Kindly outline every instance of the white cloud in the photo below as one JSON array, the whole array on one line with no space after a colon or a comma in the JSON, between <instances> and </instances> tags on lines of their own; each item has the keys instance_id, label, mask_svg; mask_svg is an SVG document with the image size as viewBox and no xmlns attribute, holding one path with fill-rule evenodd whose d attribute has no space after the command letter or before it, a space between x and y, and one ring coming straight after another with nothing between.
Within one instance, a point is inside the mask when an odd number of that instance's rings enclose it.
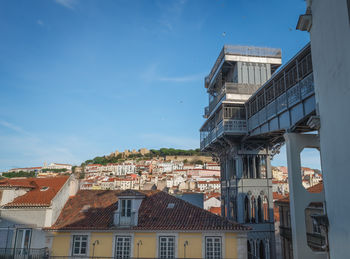
<instances>
[{"instance_id":1,"label":"white cloud","mask_svg":"<svg viewBox=\"0 0 350 259\"><path fill-rule=\"evenodd\" d=\"M76 4L77 6L78 0L55 0L55 2L69 9L73 9L71 10L75 9Z\"/></svg>"},{"instance_id":2,"label":"white cloud","mask_svg":"<svg viewBox=\"0 0 350 259\"><path fill-rule=\"evenodd\" d=\"M28 135L29 135L29 133L21 128L21 127L15 125L6 121L0 120L0 125L9 129L17 133Z\"/></svg>"},{"instance_id":3,"label":"white cloud","mask_svg":"<svg viewBox=\"0 0 350 259\"><path fill-rule=\"evenodd\" d=\"M40 26L44 26L44 22L43 21L39 19L38 21L37 19L37 24Z\"/></svg>"}]
</instances>

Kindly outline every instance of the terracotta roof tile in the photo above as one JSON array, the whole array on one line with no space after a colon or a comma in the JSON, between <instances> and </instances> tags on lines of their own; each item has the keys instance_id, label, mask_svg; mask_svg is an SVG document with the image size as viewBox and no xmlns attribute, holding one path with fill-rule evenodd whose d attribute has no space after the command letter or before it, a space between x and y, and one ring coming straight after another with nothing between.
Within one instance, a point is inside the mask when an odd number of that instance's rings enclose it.
<instances>
[{"instance_id":1,"label":"terracotta roof tile","mask_svg":"<svg viewBox=\"0 0 350 259\"><path fill-rule=\"evenodd\" d=\"M313 186L308 188L307 190L311 193L318 193L322 191L323 189L323 182L321 182ZM288 203L290 202L289 195L289 193L286 197L276 200L277 203Z\"/></svg>"},{"instance_id":2,"label":"terracotta roof tile","mask_svg":"<svg viewBox=\"0 0 350 259\"><path fill-rule=\"evenodd\" d=\"M210 212L216 214L217 215L221 215L221 207L211 207L209 210Z\"/></svg>"},{"instance_id":3,"label":"terracotta roof tile","mask_svg":"<svg viewBox=\"0 0 350 259\"><path fill-rule=\"evenodd\" d=\"M62 187L70 176L61 176L59 177L31 178L19 179L7 179L0 181L0 187L15 187L30 188L30 190L23 195L16 198L11 202L4 205L4 208L16 207L49 206L51 205L51 200L55 197L57 193ZM49 188L43 188L47 186Z\"/></svg>"},{"instance_id":4,"label":"terracotta roof tile","mask_svg":"<svg viewBox=\"0 0 350 259\"><path fill-rule=\"evenodd\" d=\"M140 191L139 193L146 195L139 209L138 225L131 228L133 230L223 230L246 231L251 228L227 220L223 218L166 193L158 191ZM114 212L117 208L117 202L119 194L124 196L125 192L110 190L101 191L89 190L80 190L77 195L69 199L56 222L49 230L99 229L107 230L116 228L113 224L113 218ZM168 203L174 203L174 208L168 209ZM83 210L84 206L90 208L87 210Z\"/></svg>"}]
</instances>

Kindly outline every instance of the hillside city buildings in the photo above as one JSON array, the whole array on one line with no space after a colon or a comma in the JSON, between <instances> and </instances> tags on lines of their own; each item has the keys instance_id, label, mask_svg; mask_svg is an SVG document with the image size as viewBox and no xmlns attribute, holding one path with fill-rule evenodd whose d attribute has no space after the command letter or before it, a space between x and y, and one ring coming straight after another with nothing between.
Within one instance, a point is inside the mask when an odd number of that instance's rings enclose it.
<instances>
[{"instance_id":1,"label":"hillside city buildings","mask_svg":"<svg viewBox=\"0 0 350 259\"><path fill-rule=\"evenodd\" d=\"M350 205L344 195L347 185L347 150L350 145L347 132L350 121L345 111L349 110L350 54L348 47L350 40L350 1L308 1L306 12L299 18L297 29L310 32L311 41L281 68L281 50L253 47L225 46L204 83L209 95L209 104L204 111L205 122L201 128L201 150L213 154L219 163L190 164L168 159L132 160L108 165L90 164L76 170L82 179L78 180L71 172L72 166L54 163L48 166L12 169L11 173L35 171L37 178L0 179L0 256L15 258L79 257L160 258L250 258L254 259L277 258L348 258L347 246L350 242L348 216ZM301 166L301 153L306 147L321 150L322 171ZM288 167L271 167L271 159L285 142L287 150ZM122 158L131 157L148 151L123 151ZM111 157L120 156L119 152L114 152ZM53 175L44 178L39 174Z\"/></svg>"}]
</instances>

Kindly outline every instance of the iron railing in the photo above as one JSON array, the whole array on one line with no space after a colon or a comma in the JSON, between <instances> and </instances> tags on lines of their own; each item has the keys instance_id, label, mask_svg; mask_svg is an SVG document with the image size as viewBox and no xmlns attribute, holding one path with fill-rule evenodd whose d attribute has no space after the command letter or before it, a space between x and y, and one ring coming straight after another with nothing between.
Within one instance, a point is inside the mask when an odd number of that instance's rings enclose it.
<instances>
[{"instance_id":1,"label":"iron railing","mask_svg":"<svg viewBox=\"0 0 350 259\"><path fill-rule=\"evenodd\" d=\"M324 250L325 248L326 243L325 238L324 236L318 233L307 233L307 242L309 246L315 249L320 250Z\"/></svg>"},{"instance_id":2,"label":"iron railing","mask_svg":"<svg viewBox=\"0 0 350 259\"><path fill-rule=\"evenodd\" d=\"M291 229L290 227L284 227L280 226L280 234L281 236L290 240L292 238L292 234Z\"/></svg>"},{"instance_id":3,"label":"iron railing","mask_svg":"<svg viewBox=\"0 0 350 259\"><path fill-rule=\"evenodd\" d=\"M210 115L213 110L214 110L218 103L224 99L227 100L231 100L227 94L236 94L247 95L251 95L259 89L260 85L244 84L234 83L230 82L226 82L217 94L217 95L210 100L209 105L208 112L208 116Z\"/></svg>"},{"instance_id":4,"label":"iron railing","mask_svg":"<svg viewBox=\"0 0 350 259\"><path fill-rule=\"evenodd\" d=\"M283 99L290 98L297 98L296 94L297 90L291 91L289 90L294 86L300 84L301 95L307 95L311 91L313 91L313 78L309 75L313 72L311 56L311 50L309 44L303 49L295 57L276 73L259 89L253 95L246 104L248 113L248 118L252 117L273 102L280 102L281 95ZM283 104L287 105L285 100ZM287 100L292 102L294 100ZM309 79L304 80L305 78Z\"/></svg>"},{"instance_id":5,"label":"iron railing","mask_svg":"<svg viewBox=\"0 0 350 259\"><path fill-rule=\"evenodd\" d=\"M245 134L247 131L247 125L246 120L224 119L223 118L212 130L208 131L201 131L201 135L200 148L203 149L207 147L209 145L219 137L220 137L224 134L240 134L238 135Z\"/></svg>"},{"instance_id":6,"label":"iron railing","mask_svg":"<svg viewBox=\"0 0 350 259\"><path fill-rule=\"evenodd\" d=\"M206 87L208 87L211 81L215 76L217 73L217 71L221 65L224 61L225 57L226 54L230 55L249 56L270 57L277 58L281 58L281 49L270 48L256 47L243 46L225 45L221 51L209 75L205 77L205 83Z\"/></svg>"},{"instance_id":7,"label":"iron railing","mask_svg":"<svg viewBox=\"0 0 350 259\"><path fill-rule=\"evenodd\" d=\"M116 226L121 227L133 226L137 225L137 216L135 212L131 212L129 216L123 216L121 212L119 211L120 212L115 212L114 216L115 218L115 222Z\"/></svg>"},{"instance_id":8,"label":"iron railing","mask_svg":"<svg viewBox=\"0 0 350 259\"><path fill-rule=\"evenodd\" d=\"M50 258L55 259L95 259L163 259L165 258L155 257L103 257L93 256L95 257L89 256L50 256ZM185 257L187 258L181 257L169 257L169 259L197 259L199 258ZM238 258L226 258L222 257L221 259L240 259ZM250 257L253 259L259 259L261 258L256 256L254 257Z\"/></svg>"},{"instance_id":9,"label":"iron railing","mask_svg":"<svg viewBox=\"0 0 350 259\"><path fill-rule=\"evenodd\" d=\"M30 248L32 249L22 248L0 248L0 258L3 259L11 259L9 258L16 259L42 259L49 258L49 252L47 248L36 249Z\"/></svg>"}]
</instances>

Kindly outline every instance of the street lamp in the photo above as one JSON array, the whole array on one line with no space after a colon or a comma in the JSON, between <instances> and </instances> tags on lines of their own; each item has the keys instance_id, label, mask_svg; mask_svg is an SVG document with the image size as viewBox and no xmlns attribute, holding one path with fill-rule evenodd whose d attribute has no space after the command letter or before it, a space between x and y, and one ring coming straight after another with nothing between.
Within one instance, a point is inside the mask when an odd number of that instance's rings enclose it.
<instances>
[{"instance_id":1,"label":"street lamp","mask_svg":"<svg viewBox=\"0 0 350 259\"><path fill-rule=\"evenodd\" d=\"M189 243L187 240L184 242L184 258L186 258L186 249Z\"/></svg>"},{"instance_id":2,"label":"street lamp","mask_svg":"<svg viewBox=\"0 0 350 259\"><path fill-rule=\"evenodd\" d=\"M142 246L142 240L139 240L137 243L137 258L139 258L139 250L141 244Z\"/></svg>"},{"instance_id":3,"label":"street lamp","mask_svg":"<svg viewBox=\"0 0 350 259\"><path fill-rule=\"evenodd\" d=\"M93 243L93 251L92 256L94 259L95 247L97 245L99 245L99 240L95 240Z\"/></svg>"}]
</instances>

